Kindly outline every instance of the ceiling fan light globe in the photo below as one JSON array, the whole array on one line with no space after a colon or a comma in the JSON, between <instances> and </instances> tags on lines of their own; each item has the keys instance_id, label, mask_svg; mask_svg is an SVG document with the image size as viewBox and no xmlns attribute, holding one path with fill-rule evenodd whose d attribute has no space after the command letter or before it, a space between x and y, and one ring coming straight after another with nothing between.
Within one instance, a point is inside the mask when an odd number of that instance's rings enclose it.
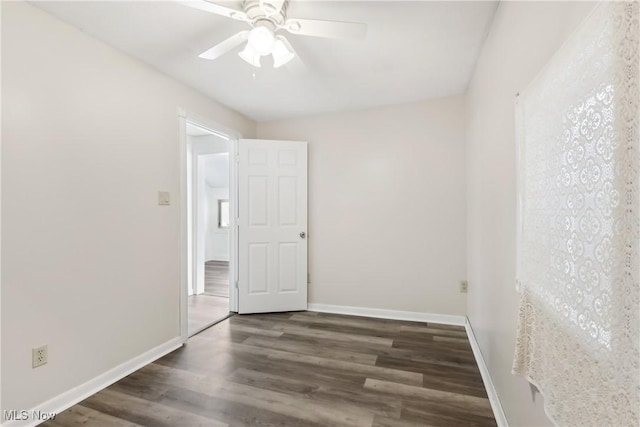
<instances>
[{"instance_id":1,"label":"ceiling fan light globe","mask_svg":"<svg viewBox=\"0 0 640 427\"><path fill-rule=\"evenodd\" d=\"M252 29L249 34L248 38L248 42L251 47L256 54L263 56L270 54L273 51L275 43L275 36L273 32L269 29L263 26L259 26Z\"/></svg>"},{"instance_id":2,"label":"ceiling fan light globe","mask_svg":"<svg viewBox=\"0 0 640 427\"><path fill-rule=\"evenodd\" d=\"M248 42L244 49L240 52L238 54L242 59L251 65L259 68L261 67L260 60L261 56L254 51Z\"/></svg>"},{"instance_id":3,"label":"ceiling fan light globe","mask_svg":"<svg viewBox=\"0 0 640 427\"><path fill-rule=\"evenodd\" d=\"M274 62L274 68L278 68L292 60L295 56L295 54L289 50L285 44L282 40L276 40L273 50L272 54Z\"/></svg>"}]
</instances>

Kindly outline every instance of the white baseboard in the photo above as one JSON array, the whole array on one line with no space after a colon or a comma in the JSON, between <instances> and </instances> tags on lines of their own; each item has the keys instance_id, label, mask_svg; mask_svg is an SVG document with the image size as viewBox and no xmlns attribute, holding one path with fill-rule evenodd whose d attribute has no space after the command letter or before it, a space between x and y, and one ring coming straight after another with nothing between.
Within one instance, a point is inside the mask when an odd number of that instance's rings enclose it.
<instances>
[{"instance_id":1,"label":"white baseboard","mask_svg":"<svg viewBox=\"0 0 640 427\"><path fill-rule=\"evenodd\" d=\"M465 318L465 329L474 354L475 359L480 371L481 375L498 427L508 427L508 423L500 402L489 372L484 360L470 323L468 318Z\"/></svg>"},{"instance_id":2,"label":"white baseboard","mask_svg":"<svg viewBox=\"0 0 640 427\"><path fill-rule=\"evenodd\" d=\"M337 314L353 315L377 318L425 322L464 326L466 317L462 316L415 312L390 310L373 308L346 306L319 304L311 303L307 305L309 311L313 311Z\"/></svg>"},{"instance_id":3,"label":"white baseboard","mask_svg":"<svg viewBox=\"0 0 640 427\"><path fill-rule=\"evenodd\" d=\"M30 419L19 421L6 421L0 425L0 427L12 427L16 426L27 427L36 426L45 420L33 420L31 414L43 414L52 413L57 414L65 410L114 383L128 375L178 348L182 346L182 339L177 337L149 350L144 353L125 362L85 383L63 393L27 411Z\"/></svg>"}]
</instances>

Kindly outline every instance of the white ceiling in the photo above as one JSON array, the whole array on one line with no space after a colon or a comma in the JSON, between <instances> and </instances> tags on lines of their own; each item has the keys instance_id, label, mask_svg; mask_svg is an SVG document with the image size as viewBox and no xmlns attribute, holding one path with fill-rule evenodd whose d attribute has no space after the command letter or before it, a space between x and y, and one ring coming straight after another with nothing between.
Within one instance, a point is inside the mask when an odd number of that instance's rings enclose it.
<instances>
[{"instance_id":1,"label":"white ceiling","mask_svg":"<svg viewBox=\"0 0 640 427\"><path fill-rule=\"evenodd\" d=\"M482 45L498 3L479 1L323 1L291 0L288 13L289 17L363 22L368 25L367 37L361 41L350 41L298 36L285 34L304 62L307 71L287 66L274 70L265 57L262 68L254 68L238 57L239 48L214 61L202 60L197 55L237 32L248 28L247 24L194 9L169 1L43 1L34 3L40 8L177 79L231 108L259 121L396 104L463 93L467 87ZM219 0L220 4L240 9L240 1Z\"/></svg>"}]
</instances>

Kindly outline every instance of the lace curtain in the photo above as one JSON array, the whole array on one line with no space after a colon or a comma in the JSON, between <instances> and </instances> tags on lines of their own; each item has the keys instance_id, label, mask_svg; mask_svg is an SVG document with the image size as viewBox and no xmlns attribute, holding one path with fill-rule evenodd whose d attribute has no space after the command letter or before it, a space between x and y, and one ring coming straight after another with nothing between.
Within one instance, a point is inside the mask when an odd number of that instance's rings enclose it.
<instances>
[{"instance_id":1,"label":"lace curtain","mask_svg":"<svg viewBox=\"0 0 640 427\"><path fill-rule=\"evenodd\" d=\"M639 424L640 393L639 312L640 245L638 119L639 114L638 67L638 2L602 2L559 50L517 101L519 168L518 290L521 298L513 372L524 376L539 389L545 398L545 411L555 424L577 426L626 426Z\"/></svg>"}]
</instances>

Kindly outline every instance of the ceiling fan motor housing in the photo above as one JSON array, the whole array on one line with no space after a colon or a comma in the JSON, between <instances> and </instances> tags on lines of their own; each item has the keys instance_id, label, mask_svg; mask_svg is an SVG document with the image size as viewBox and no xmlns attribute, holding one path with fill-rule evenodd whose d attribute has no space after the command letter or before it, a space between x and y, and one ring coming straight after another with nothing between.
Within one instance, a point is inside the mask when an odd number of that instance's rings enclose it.
<instances>
[{"instance_id":1,"label":"ceiling fan motor housing","mask_svg":"<svg viewBox=\"0 0 640 427\"><path fill-rule=\"evenodd\" d=\"M288 8L289 0L243 0L243 9L247 16L255 26L258 22L265 21L270 21L275 28L283 25L286 19L286 13ZM278 11L277 7L280 3L282 3Z\"/></svg>"}]
</instances>

